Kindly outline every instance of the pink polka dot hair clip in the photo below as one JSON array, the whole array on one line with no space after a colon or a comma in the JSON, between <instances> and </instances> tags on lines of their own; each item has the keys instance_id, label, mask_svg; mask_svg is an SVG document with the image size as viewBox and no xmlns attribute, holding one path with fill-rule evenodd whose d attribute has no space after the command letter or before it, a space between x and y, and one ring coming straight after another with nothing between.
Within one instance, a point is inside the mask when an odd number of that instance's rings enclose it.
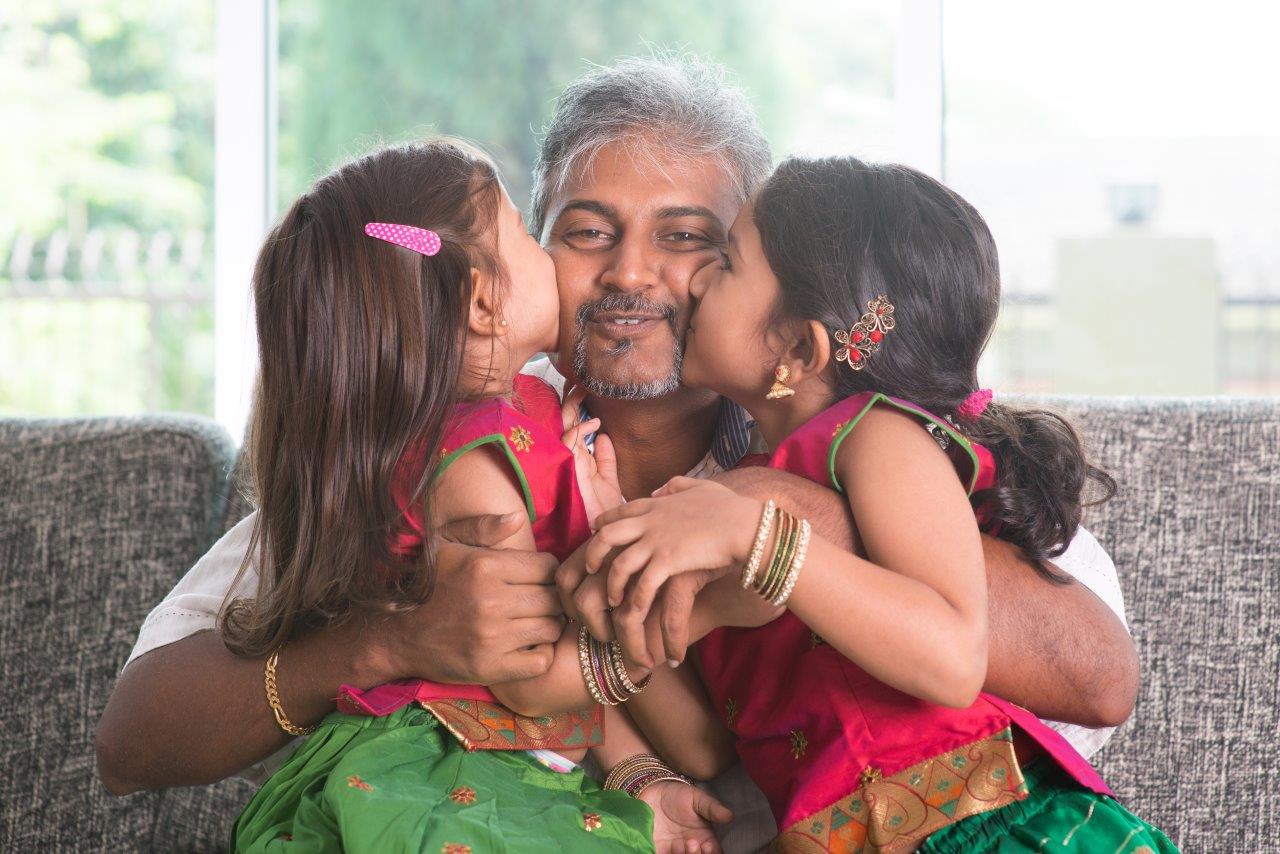
<instances>
[{"instance_id":1,"label":"pink polka dot hair clip","mask_svg":"<svg viewBox=\"0 0 1280 854\"><path fill-rule=\"evenodd\" d=\"M428 257L436 255L441 250L441 240L436 232L426 229L398 224L373 222L366 224L364 231L366 235L412 250Z\"/></svg>"}]
</instances>

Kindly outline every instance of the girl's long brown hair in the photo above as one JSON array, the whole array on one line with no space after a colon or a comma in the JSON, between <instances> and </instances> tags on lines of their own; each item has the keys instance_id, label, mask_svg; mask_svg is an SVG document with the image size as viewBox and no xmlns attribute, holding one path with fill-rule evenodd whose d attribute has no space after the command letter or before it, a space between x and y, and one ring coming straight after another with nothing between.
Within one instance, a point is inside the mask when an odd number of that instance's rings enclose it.
<instances>
[{"instance_id":1,"label":"girl's long brown hair","mask_svg":"<svg viewBox=\"0 0 1280 854\"><path fill-rule=\"evenodd\" d=\"M382 148L336 169L295 202L267 238L256 263L253 281L260 368L246 444L258 512L249 554L261 572L256 597L228 602L220 627L227 647L240 655L261 656L309 628L340 623L359 608L409 607L429 597L434 579L431 550L409 559L391 553L390 540L403 523L403 509L392 497L392 483L408 453L434 460L462 369L473 268L501 278L495 238L500 189L495 169L482 154L459 143L444 140ZM368 222L388 222L432 229L440 235L443 248L431 258L364 235ZM427 486L432 471L414 472L413 503L429 518Z\"/></svg>"},{"instance_id":2,"label":"girl's long brown hair","mask_svg":"<svg viewBox=\"0 0 1280 854\"><path fill-rule=\"evenodd\" d=\"M907 399L933 412L955 418L959 406L977 387L977 364L995 325L1000 303L999 261L993 237L979 213L959 195L931 177L904 166L865 163L849 156L817 159L792 158L782 163L761 188L753 209L765 254L781 285L780 318L818 319L832 334L857 322L871 298L884 292L895 306L896 327L861 372L835 363L834 395L839 400L868 389ZM958 419L960 430L992 451L997 465L997 486L973 496L974 503L992 506L999 537L1018 546L1042 576L1065 582L1046 562L1064 553L1080 523L1083 507L1108 500L1115 493L1115 480L1088 460L1076 431L1056 413L992 403L975 422Z\"/></svg>"}]
</instances>

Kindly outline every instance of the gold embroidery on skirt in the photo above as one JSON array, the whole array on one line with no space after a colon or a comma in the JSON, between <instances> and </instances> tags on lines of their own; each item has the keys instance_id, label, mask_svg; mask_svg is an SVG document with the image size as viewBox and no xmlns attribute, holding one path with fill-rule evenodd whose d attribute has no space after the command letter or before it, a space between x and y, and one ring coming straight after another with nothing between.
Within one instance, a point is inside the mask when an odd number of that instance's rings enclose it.
<instances>
[{"instance_id":1,"label":"gold embroidery on skirt","mask_svg":"<svg viewBox=\"0 0 1280 854\"><path fill-rule=\"evenodd\" d=\"M911 851L935 831L971 815L996 809L1025 798L1027 788L1015 756L1009 727L988 737L927 760L888 776L864 772L862 784L854 792L816 813L791 824L774 841L770 850L782 854L806 852L880 852Z\"/></svg>"}]
</instances>

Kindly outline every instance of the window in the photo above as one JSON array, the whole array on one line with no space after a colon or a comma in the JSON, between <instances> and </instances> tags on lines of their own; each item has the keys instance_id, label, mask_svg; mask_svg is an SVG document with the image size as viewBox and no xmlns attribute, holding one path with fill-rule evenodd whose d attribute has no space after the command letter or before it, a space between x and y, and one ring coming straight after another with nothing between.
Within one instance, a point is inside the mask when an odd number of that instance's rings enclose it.
<instances>
[{"instance_id":1,"label":"window","mask_svg":"<svg viewBox=\"0 0 1280 854\"><path fill-rule=\"evenodd\" d=\"M175 410L213 414L211 278L211 236L213 188L213 9L210 3L176 0L164 3L10 3L0 18L0 99L4 104L6 132L0 135L0 414L60 415Z\"/></svg>"},{"instance_id":2,"label":"window","mask_svg":"<svg viewBox=\"0 0 1280 854\"><path fill-rule=\"evenodd\" d=\"M836 153L853 147L888 154L894 137L893 64L898 3L821 4L724 0L633 4L594 0L568 5L550 0L512 4L505 16L499 4L440 4L403 0L360 5L340 0L279 0L279 203L282 208L333 165L380 140L401 140L432 132L464 136L481 144L497 157L516 204L529 198L529 178L536 153L535 132L542 128L562 87L587 69L586 62L607 63L620 56L648 54L651 45L676 46L719 61L734 71L752 98L776 152ZM519 26L494 26L498 18Z\"/></svg>"},{"instance_id":3,"label":"window","mask_svg":"<svg viewBox=\"0 0 1280 854\"><path fill-rule=\"evenodd\" d=\"M1280 393L1280 113L1272 107L1280 63L1269 36L1280 22L1277 11L1240 0L1197 7L1089 1L1062 7L1003 1L946 4L944 18L946 85L946 180L984 214L1000 247L1006 305L983 380L1008 389L1100 394Z\"/></svg>"}]
</instances>

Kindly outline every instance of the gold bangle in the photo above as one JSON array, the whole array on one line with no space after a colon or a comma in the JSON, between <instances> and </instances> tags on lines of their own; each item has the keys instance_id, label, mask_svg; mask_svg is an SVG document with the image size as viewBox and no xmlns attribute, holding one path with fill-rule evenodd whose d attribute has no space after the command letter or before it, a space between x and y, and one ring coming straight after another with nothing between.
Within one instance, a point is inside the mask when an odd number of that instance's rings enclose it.
<instances>
[{"instance_id":1,"label":"gold bangle","mask_svg":"<svg viewBox=\"0 0 1280 854\"><path fill-rule=\"evenodd\" d=\"M283 731L292 736L298 737L309 735L316 730L317 726L305 727L300 727L292 723L287 716L279 698L276 673L280 649L276 649L266 660L264 677L266 696L277 723Z\"/></svg>"},{"instance_id":2,"label":"gold bangle","mask_svg":"<svg viewBox=\"0 0 1280 854\"><path fill-rule=\"evenodd\" d=\"M781 591L771 602L775 607L784 606L787 602L795 587L806 558L811 534L811 528L808 520L802 520L800 524L800 532L797 546Z\"/></svg>"},{"instance_id":3,"label":"gold bangle","mask_svg":"<svg viewBox=\"0 0 1280 854\"><path fill-rule=\"evenodd\" d=\"M772 529L776 506L774 499L770 499L766 502L759 521L755 537L748 561L741 576L741 585L744 590L750 588L760 568L769 536Z\"/></svg>"}]
</instances>

